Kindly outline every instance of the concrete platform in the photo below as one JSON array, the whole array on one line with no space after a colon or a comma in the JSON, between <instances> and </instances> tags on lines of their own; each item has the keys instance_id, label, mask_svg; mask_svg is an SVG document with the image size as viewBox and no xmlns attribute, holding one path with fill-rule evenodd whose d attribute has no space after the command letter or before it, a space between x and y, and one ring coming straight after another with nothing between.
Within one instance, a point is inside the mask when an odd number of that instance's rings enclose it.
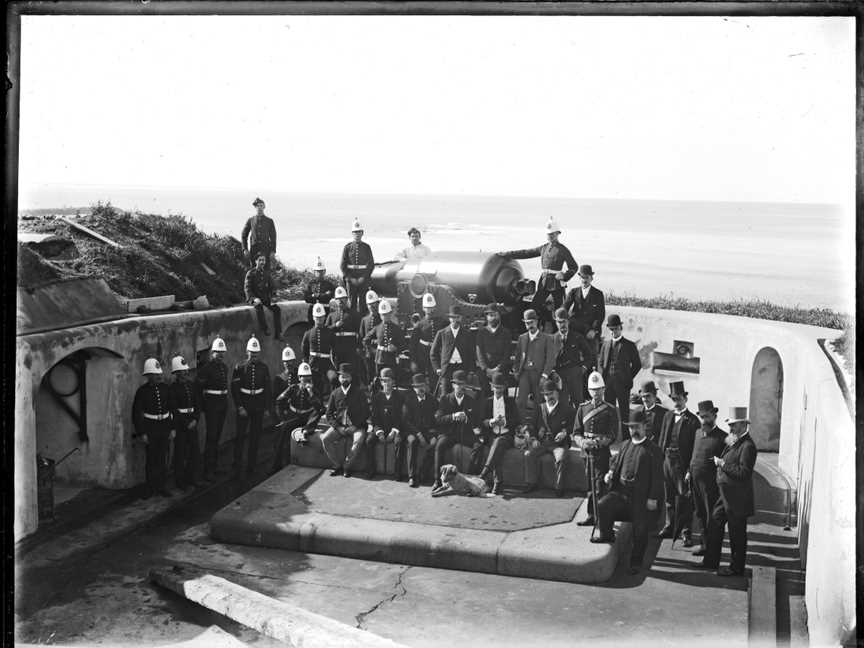
<instances>
[{"instance_id":1,"label":"concrete platform","mask_svg":"<svg viewBox=\"0 0 864 648\"><path fill-rule=\"evenodd\" d=\"M377 561L579 583L603 583L612 577L620 556L629 550L630 528L628 524L619 525L616 544L590 544L591 528L577 527L574 516L582 500L547 500L542 494L536 497L505 496L482 498L448 497L431 499L430 488L409 489L406 484L388 480L330 477L325 470L291 465L220 510L210 521L211 536L220 542L269 547Z\"/></svg>"}]
</instances>

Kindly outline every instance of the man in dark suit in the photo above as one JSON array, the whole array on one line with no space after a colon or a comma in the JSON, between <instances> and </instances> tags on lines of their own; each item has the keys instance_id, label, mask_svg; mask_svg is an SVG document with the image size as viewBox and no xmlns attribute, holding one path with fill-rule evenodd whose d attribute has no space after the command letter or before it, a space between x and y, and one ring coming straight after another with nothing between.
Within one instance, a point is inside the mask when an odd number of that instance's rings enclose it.
<instances>
[{"instance_id":1,"label":"man in dark suit","mask_svg":"<svg viewBox=\"0 0 864 648\"><path fill-rule=\"evenodd\" d=\"M529 426L528 448L524 452L525 459L531 464L533 469L530 474L526 469L527 492L532 492L537 488L540 472L540 458L546 454L552 454L556 471L555 492L558 497L564 497L564 481L566 462L566 452L571 444L571 433L577 411L568 403L559 398L559 391L555 382L548 379L541 384L544 402L534 410L534 414Z\"/></svg>"},{"instance_id":2,"label":"man in dark suit","mask_svg":"<svg viewBox=\"0 0 864 648\"><path fill-rule=\"evenodd\" d=\"M658 443L663 420L668 410L659 404L656 385L653 381L645 381L640 388L639 396L641 400L641 404L636 407L636 411L644 411L646 419L646 429L648 438L657 443Z\"/></svg>"},{"instance_id":3,"label":"man in dark suit","mask_svg":"<svg viewBox=\"0 0 864 648\"><path fill-rule=\"evenodd\" d=\"M340 385L331 392L326 408L325 417L330 426L321 436L322 444L325 453L333 465L331 476L343 475L349 477L365 440L366 430L370 412L367 395L361 384L353 382L354 367L346 362L339 365L338 376ZM349 452L342 458L339 445L350 439L351 445Z\"/></svg>"},{"instance_id":4,"label":"man in dark suit","mask_svg":"<svg viewBox=\"0 0 864 648\"><path fill-rule=\"evenodd\" d=\"M611 314L607 320L607 326L611 333L611 338L603 341L599 355L597 370L603 377L606 385L605 396L607 401L618 406L620 421L625 422L629 419L629 392L633 385L633 380L642 367L637 348L634 343L623 336L623 327L620 317L616 314Z\"/></svg>"},{"instance_id":5,"label":"man in dark suit","mask_svg":"<svg viewBox=\"0 0 864 648\"><path fill-rule=\"evenodd\" d=\"M693 551L694 556L705 556L708 534L713 511L719 497L719 493L716 481L716 468L713 457L721 455L725 447L725 440L727 433L716 425L717 411L711 400L699 402L697 412L702 424L695 437L694 446L688 471L685 475L685 482L690 486L695 514L701 525L701 538L700 547Z\"/></svg>"},{"instance_id":6,"label":"man in dark suit","mask_svg":"<svg viewBox=\"0 0 864 648\"><path fill-rule=\"evenodd\" d=\"M428 393L428 382L424 373L416 373L412 379L412 389L405 397L403 416L403 424L406 435L409 487L417 487L424 478L427 471L429 451L433 449L438 437L435 416L438 406L438 402L433 395Z\"/></svg>"},{"instance_id":7,"label":"man in dark suit","mask_svg":"<svg viewBox=\"0 0 864 648\"><path fill-rule=\"evenodd\" d=\"M630 429L630 439L624 442L611 469L605 476L604 480L611 490L598 501L599 534L590 541L595 543L614 542L613 524L617 520L633 522L633 545L630 561L630 574L636 574L642 567L649 531L657 516L658 504L663 492L661 468L662 456L656 445L646 437L646 424L644 412L634 411L627 425Z\"/></svg>"},{"instance_id":8,"label":"man in dark suit","mask_svg":"<svg viewBox=\"0 0 864 648\"><path fill-rule=\"evenodd\" d=\"M535 407L543 400L540 388L541 381L549 377L554 367L557 351L552 336L539 330L539 323L538 316L535 310L529 309L522 315L527 331L519 336L517 343L514 364L514 374L517 380L518 388L517 403L524 418L527 414L527 407L529 396L533 396Z\"/></svg>"},{"instance_id":9,"label":"man in dark suit","mask_svg":"<svg viewBox=\"0 0 864 648\"><path fill-rule=\"evenodd\" d=\"M440 469L446 462L444 453L456 444L465 445L472 444L471 460L472 468L478 462L478 451L482 452L483 445L477 441L481 435L481 430L478 424L478 406L473 397L466 392L467 375L464 370L460 369L453 372L451 379L453 391L441 397L435 416L435 420L439 430L439 435L435 445L434 464L435 478L434 487L441 487Z\"/></svg>"},{"instance_id":10,"label":"man in dark suit","mask_svg":"<svg viewBox=\"0 0 864 648\"><path fill-rule=\"evenodd\" d=\"M555 321L558 328L557 332L552 334L557 352L554 370L561 380L561 393L563 400L575 408L587 398L586 380L588 368L594 365L594 355L584 336L572 327L564 308L559 308L555 313Z\"/></svg>"},{"instance_id":11,"label":"man in dark suit","mask_svg":"<svg viewBox=\"0 0 864 648\"><path fill-rule=\"evenodd\" d=\"M582 285L573 289L568 293L564 306L575 329L584 334L596 356L599 352L601 337L601 329L605 316L605 298L603 292L592 286L594 273L591 264L582 264L579 269L578 274Z\"/></svg>"},{"instance_id":12,"label":"man in dark suit","mask_svg":"<svg viewBox=\"0 0 864 648\"><path fill-rule=\"evenodd\" d=\"M472 331L467 327L462 326L462 314L454 304L448 312L449 326L440 329L435 335L430 352L430 361L438 377L438 394L445 394L450 392L452 376L455 372L460 370L466 373L475 370L475 337Z\"/></svg>"},{"instance_id":13,"label":"man in dark suit","mask_svg":"<svg viewBox=\"0 0 864 648\"><path fill-rule=\"evenodd\" d=\"M487 305L486 314L487 325L476 332L476 360L480 382L484 395L488 397L491 393L490 379L496 373L500 372L506 375L510 374L512 362L511 357L513 348L512 335L510 331L501 324L500 310L497 304Z\"/></svg>"},{"instance_id":14,"label":"man in dark suit","mask_svg":"<svg viewBox=\"0 0 864 648\"><path fill-rule=\"evenodd\" d=\"M747 547L747 518L755 513L754 491L752 477L757 455L757 448L749 433L749 421L746 407L732 407L726 422L730 430L722 457L713 457L717 470L717 483L719 491L719 499L713 510L706 551L702 565L712 569L719 566L723 537L728 522L731 557L729 566L719 569L717 573L722 576L743 575L745 567Z\"/></svg>"},{"instance_id":15,"label":"man in dark suit","mask_svg":"<svg viewBox=\"0 0 864 648\"><path fill-rule=\"evenodd\" d=\"M385 444L385 459L386 457L386 443L393 443L395 452L395 476L397 481L403 481L403 475L405 442L405 434L403 430L403 411L404 401L401 392L395 390L395 378L393 369L385 366L380 373L381 389L372 396L371 411L371 433L367 433L365 441L367 456L367 474L370 479L374 477L376 471L375 452L375 445L379 442Z\"/></svg>"},{"instance_id":16,"label":"man in dark suit","mask_svg":"<svg viewBox=\"0 0 864 648\"><path fill-rule=\"evenodd\" d=\"M507 375L501 372L497 372L492 375L491 384L493 395L484 400L480 415L480 425L492 439L485 465L479 475L485 479L492 475L492 487L491 492L496 495L501 494L503 481L501 468L506 451L514 447L515 433L521 424L521 420L515 400L506 394L509 381Z\"/></svg>"},{"instance_id":17,"label":"man in dark suit","mask_svg":"<svg viewBox=\"0 0 864 648\"><path fill-rule=\"evenodd\" d=\"M693 545L691 531L692 511L690 505L689 490L684 478L690 465L696 431L701 425L699 419L687 409L687 394L682 381L670 382L670 395L676 407L664 416L658 442L659 449L664 453L663 472L667 517L665 525L657 536L663 538L672 538L675 528L682 534L684 546L689 547Z\"/></svg>"}]
</instances>

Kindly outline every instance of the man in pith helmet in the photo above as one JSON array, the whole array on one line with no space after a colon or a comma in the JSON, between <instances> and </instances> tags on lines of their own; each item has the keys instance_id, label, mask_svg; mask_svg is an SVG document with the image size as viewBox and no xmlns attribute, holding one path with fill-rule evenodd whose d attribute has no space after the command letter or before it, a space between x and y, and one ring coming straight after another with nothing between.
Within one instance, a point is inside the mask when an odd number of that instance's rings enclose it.
<instances>
[{"instance_id":1,"label":"man in pith helmet","mask_svg":"<svg viewBox=\"0 0 864 648\"><path fill-rule=\"evenodd\" d=\"M146 452L145 472L146 478L146 487L142 497L146 498L154 494L165 496L172 496L167 487L167 465L170 440L174 437L171 418L169 390L162 380L163 372L158 359L150 357L145 362L142 374L147 382L138 388L133 401L132 410L132 418L136 436L145 444Z\"/></svg>"},{"instance_id":2,"label":"man in pith helmet","mask_svg":"<svg viewBox=\"0 0 864 648\"><path fill-rule=\"evenodd\" d=\"M232 376L231 388L236 408L236 433L234 445L234 471L236 479L242 479L244 473L242 464L243 452L248 440L248 452L245 474L248 478L254 471L257 464L257 452L263 429L263 420L264 412L272 408L271 381L268 366L260 360L261 347L258 339L252 336L247 343L247 360L235 366Z\"/></svg>"},{"instance_id":3,"label":"man in pith helmet","mask_svg":"<svg viewBox=\"0 0 864 648\"><path fill-rule=\"evenodd\" d=\"M314 304L319 303L325 306L325 312L334 296L335 290L335 286L332 282L325 278L326 268L320 256L318 257L314 270L315 274L315 278L308 283L304 291L304 299L309 305L307 318L310 324L313 320L312 312Z\"/></svg>"},{"instance_id":4,"label":"man in pith helmet","mask_svg":"<svg viewBox=\"0 0 864 648\"><path fill-rule=\"evenodd\" d=\"M200 455L198 422L201 411L200 395L190 377L190 368L183 355L176 355L171 362L171 370L175 379L168 388L175 436L174 445L174 475L176 487L184 489L197 486L197 474Z\"/></svg>"},{"instance_id":5,"label":"man in pith helmet","mask_svg":"<svg viewBox=\"0 0 864 648\"><path fill-rule=\"evenodd\" d=\"M197 384L205 418L206 429L204 459L204 480L212 482L218 474L225 474L217 467L218 449L228 409L229 393L228 368L223 359L227 351L226 342L220 337L216 337L211 344L211 356L208 362L197 371Z\"/></svg>"},{"instance_id":6,"label":"man in pith helmet","mask_svg":"<svg viewBox=\"0 0 864 648\"><path fill-rule=\"evenodd\" d=\"M351 229L353 240L344 246L340 266L344 284L349 296L349 301L351 308L356 310L363 302L365 294L369 287L369 283L374 267L374 257L370 246L362 240L364 232L359 219L354 219Z\"/></svg>"}]
</instances>

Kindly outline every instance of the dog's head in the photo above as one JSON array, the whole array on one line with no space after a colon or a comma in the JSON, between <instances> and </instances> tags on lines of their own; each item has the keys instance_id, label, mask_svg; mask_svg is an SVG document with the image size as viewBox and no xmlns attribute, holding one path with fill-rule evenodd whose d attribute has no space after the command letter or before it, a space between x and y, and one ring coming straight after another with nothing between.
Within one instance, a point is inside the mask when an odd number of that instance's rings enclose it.
<instances>
[{"instance_id":1,"label":"dog's head","mask_svg":"<svg viewBox=\"0 0 864 648\"><path fill-rule=\"evenodd\" d=\"M440 478L442 482L447 483L456 475L459 473L455 465L451 464L446 464L441 467Z\"/></svg>"}]
</instances>

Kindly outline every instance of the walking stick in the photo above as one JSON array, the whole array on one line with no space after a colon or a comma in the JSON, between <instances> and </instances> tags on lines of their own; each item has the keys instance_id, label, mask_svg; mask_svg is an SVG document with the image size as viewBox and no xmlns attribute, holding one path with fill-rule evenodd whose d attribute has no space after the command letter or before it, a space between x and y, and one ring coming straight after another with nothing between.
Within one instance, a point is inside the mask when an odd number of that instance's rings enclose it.
<instances>
[{"instance_id":1,"label":"walking stick","mask_svg":"<svg viewBox=\"0 0 864 648\"><path fill-rule=\"evenodd\" d=\"M598 505L595 482L595 469L594 465L593 454L589 451L587 454L591 492L593 508L593 516L592 514L593 524L590 539L593 539L596 530L599 524L599 516Z\"/></svg>"}]
</instances>

